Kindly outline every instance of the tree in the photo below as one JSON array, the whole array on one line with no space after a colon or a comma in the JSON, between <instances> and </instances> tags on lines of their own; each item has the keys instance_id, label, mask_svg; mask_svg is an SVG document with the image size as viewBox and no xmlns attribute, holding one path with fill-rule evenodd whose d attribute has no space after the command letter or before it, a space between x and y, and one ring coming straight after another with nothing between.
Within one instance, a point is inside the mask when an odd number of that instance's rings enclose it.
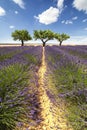
<instances>
[{"instance_id":1,"label":"tree","mask_svg":"<svg viewBox=\"0 0 87 130\"><path fill-rule=\"evenodd\" d=\"M46 42L53 39L54 37L54 33L50 30L34 30L34 36L35 40L40 39L42 41L43 45L43 48L45 46Z\"/></svg>"},{"instance_id":2,"label":"tree","mask_svg":"<svg viewBox=\"0 0 87 130\"><path fill-rule=\"evenodd\" d=\"M24 46L24 41L27 41L32 39L30 35L27 30L15 30L12 34L13 40L17 41L15 40L17 40L21 41L22 44L20 45Z\"/></svg>"},{"instance_id":3,"label":"tree","mask_svg":"<svg viewBox=\"0 0 87 130\"><path fill-rule=\"evenodd\" d=\"M69 38L71 37L69 36L68 35L63 33L61 34L56 33L55 35L55 39L57 39L60 43L59 42L60 47L63 41L68 39Z\"/></svg>"}]
</instances>

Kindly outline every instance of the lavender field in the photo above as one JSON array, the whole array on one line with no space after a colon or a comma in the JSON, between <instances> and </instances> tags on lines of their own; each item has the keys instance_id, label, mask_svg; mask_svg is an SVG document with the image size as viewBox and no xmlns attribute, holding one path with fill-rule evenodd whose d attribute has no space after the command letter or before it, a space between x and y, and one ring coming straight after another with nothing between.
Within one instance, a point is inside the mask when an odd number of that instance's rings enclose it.
<instances>
[{"instance_id":1,"label":"lavender field","mask_svg":"<svg viewBox=\"0 0 87 130\"><path fill-rule=\"evenodd\" d=\"M46 47L38 46L27 46L19 47L21 46L9 47L0 47L0 130L87 130L87 46L58 46L52 45L54 46L44 46Z\"/></svg>"}]
</instances>

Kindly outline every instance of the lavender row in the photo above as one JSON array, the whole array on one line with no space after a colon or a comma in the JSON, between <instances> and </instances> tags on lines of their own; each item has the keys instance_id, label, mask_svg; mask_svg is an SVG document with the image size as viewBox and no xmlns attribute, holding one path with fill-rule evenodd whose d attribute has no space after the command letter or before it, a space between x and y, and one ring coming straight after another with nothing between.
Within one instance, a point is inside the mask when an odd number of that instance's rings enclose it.
<instances>
[{"instance_id":1,"label":"lavender row","mask_svg":"<svg viewBox=\"0 0 87 130\"><path fill-rule=\"evenodd\" d=\"M0 69L4 68L2 67L8 67L6 66L12 65L17 63L25 65L29 64L29 60L27 60L26 55L29 55L27 54L35 56L37 60L37 62L40 62L41 61L42 51L42 47L40 46L36 46L38 47L24 47L22 48L21 46L20 50L21 52L20 53L16 53L13 57L5 60L1 62L0 63ZM16 46L16 50L20 47L17 48ZM13 50L15 49L14 47Z\"/></svg>"},{"instance_id":2,"label":"lavender row","mask_svg":"<svg viewBox=\"0 0 87 130\"><path fill-rule=\"evenodd\" d=\"M59 48L63 50L64 50L64 51L69 53L70 54L75 55L73 56L78 56L80 58L84 60L87 60L87 47L85 46L63 46Z\"/></svg>"},{"instance_id":3,"label":"lavender row","mask_svg":"<svg viewBox=\"0 0 87 130\"><path fill-rule=\"evenodd\" d=\"M48 60L49 61L48 57L49 58L50 57L51 57L50 62L51 62L50 65L51 63L53 67L54 66L56 68L59 66L63 65L67 65L68 63L72 63L73 65L73 61L77 64L79 64L79 59L76 57L74 57L70 55L64 51L59 48L55 46L52 47L48 46L46 48L46 56L47 58L48 56L47 61L49 64Z\"/></svg>"},{"instance_id":4,"label":"lavender row","mask_svg":"<svg viewBox=\"0 0 87 130\"><path fill-rule=\"evenodd\" d=\"M38 47L31 47L23 48L19 49L22 50L21 53L18 53L10 59L4 60L6 61L1 62L2 66L1 65L0 76L0 129L4 130L4 129L8 130L19 129L33 129L32 126L32 122L36 127L41 120L42 119L38 117L39 109L38 90L37 91L38 83L38 78L36 74L38 70L38 67L36 66L39 66L41 62L42 52L42 47L40 46L36 46ZM3 63L5 64L3 66L2 62Z\"/></svg>"},{"instance_id":5,"label":"lavender row","mask_svg":"<svg viewBox=\"0 0 87 130\"><path fill-rule=\"evenodd\" d=\"M47 46L45 52L47 65L48 67L47 66L48 71L48 75L50 75L54 78L51 79L54 84L55 88L57 85L57 88L60 93L61 97L67 97L67 96L71 98L75 97L84 96L84 99L86 103L87 101L87 93L86 95L87 89L87 66L83 63L85 62L80 63L78 58L76 57L74 57L63 51L59 48L56 48L54 45L53 47ZM79 101L78 102L80 102L81 99L78 98ZM52 71L49 71L50 70Z\"/></svg>"},{"instance_id":6,"label":"lavender row","mask_svg":"<svg viewBox=\"0 0 87 130\"><path fill-rule=\"evenodd\" d=\"M55 104L57 104L58 108L60 107L59 101L65 103L65 107L66 111L64 111L64 113L69 124L72 126L73 130L77 130L87 129L86 123L87 111L87 67L85 63L84 62L80 62L78 57L72 56L74 55L68 55L70 54L66 52L59 47L53 46L52 47L48 46L47 46L45 50L46 59L47 67L47 71L46 76L49 77L47 81L48 81L47 84L49 88L48 90L47 88L48 95L51 101ZM85 66L85 71L83 71L84 69L84 64ZM68 126L67 124L67 129L69 129ZM61 106L61 110L62 112L62 108ZM58 114L57 112L56 115Z\"/></svg>"},{"instance_id":7,"label":"lavender row","mask_svg":"<svg viewBox=\"0 0 87 130\"><path fill-rule=\"evenodd\" d=\"M17 64L5 68L0 71L0 130L5 130L3 129L10 130L17 129L16 126L20 129L21 128L25 125L24 124L28 124L28 127L31 126L31 122L35 122L34 123L38 120L37 113L40 111L36 109L39 108L39 105L37 97L38 92L37 91L37 78L34 72L35 72L35 67L34 67L30 70L29 70L25 67L21 65L17 65ZM31 82L31 78L32 80L34 82ZM26 128L27 125L24 127Z\"/></svg>"},{"instance_id":8,"label":"lavender row","mask_svg":"<svg viewBox=\"0 0 87 130\"><path fill-rule=\"evenodd\" d=\"M0 56L3 55L16 51L16 52L19 51L19 52L23 50L21 49L26 49L27 47L26 46L22 48L19 46L17 47L0 47Z\"/></svg>"},{"instance_id":9,"label":"lavender row","mask_svg":"<svg viewBox=\"0 0 87 130\"><path fill-rule=\"evenodd\" d=\"M1 47L0 50L0 62L4 61L5 60L10 59L14 56L22 52L22 51L27 49L27 47L21 47L23 48L19 47Z\"/></svg>"},{"instance_id":10,"label":"lavender row","mask_svg":"<svg viewBox=\"0 0 87 130\"><path fill-rule=\"evenodd\" d=\"M53 46L52 49L57 52L58 51L59 53L60 51L62 55L63 53L63 56L68 58L70 61L80 65L85 65L86 67L87 63L87 60L85 56L85 58L81 58L84 56L81 56L86 54L87 56L87 53L83 54L85 53L79 53L80 56L79 56L72 54L69 53L69 49L68 50L66 49L65 51L65 48L69 48L67 46L60 47L56 46ZM72 48L73 48L73 47L72 46ZM76 52L76 51L75 50L75 52Z\"/></svg>"}]
</instances>

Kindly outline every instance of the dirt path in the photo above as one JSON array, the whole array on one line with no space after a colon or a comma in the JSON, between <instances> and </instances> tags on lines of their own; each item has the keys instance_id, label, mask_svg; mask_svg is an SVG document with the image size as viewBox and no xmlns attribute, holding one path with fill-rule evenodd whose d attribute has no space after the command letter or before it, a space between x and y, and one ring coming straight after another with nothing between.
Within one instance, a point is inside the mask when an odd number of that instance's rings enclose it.
<instances>
[{"instance_id":1,"label":"dirt path","mask_svg":"<svg viewBox=\"0 0 87 130\"><path fill-rule=\"evenodd\" d=\"M43 49L42 64L39 70L39 85L40 85L39 89L39 93L40 97L39 97L41 105L41 110L42 108L41 115L43 119L42 124L41 128L42 126L42 129L40 130L52 130L50 129L56 130L52 128L54 128L54 120L51 110L51 104L49 98L46 93L44 86L44 75L46 71L45 55L44 52L45 54L45 48L43 48Z\"/></svg>"},{"instance_id":2,"label":"dirt path","mask_svg":"<svg viewBox=\"0 0 87 130\"><path fill-rule=\"evenodd\" d=\"M59 100L57 106L52 103L49 98L47 94L45 88L46 90L45 83L45 77L46 79L45 75L47 68L46 69L45 54L45 48L43 48L42 63L41 67L40 68L38 73L39 75L39 88L38 93L39 91L39 96L41 111L41 116L43 119L43 120L38 128L38 130L73 130L67 121L67 120L64 113L65 113L65 109L64 104L61 100Z\"/></svg>"}]
</instances>

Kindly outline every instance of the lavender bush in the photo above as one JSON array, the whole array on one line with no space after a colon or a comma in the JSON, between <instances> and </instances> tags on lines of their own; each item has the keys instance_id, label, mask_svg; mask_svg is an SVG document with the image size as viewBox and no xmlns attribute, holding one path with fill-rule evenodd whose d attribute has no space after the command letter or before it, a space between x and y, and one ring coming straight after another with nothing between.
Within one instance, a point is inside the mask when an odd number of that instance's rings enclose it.
<instances>
[{"instance_id":1,"label":"lavender bush","mask_svg":"<svg viewBox=\"0 0 87 130\"><path fill-rule=\"evenodd\" d=\"M18 63L20 64L27 65L29 64L29 66L31 62L32 63L31 59L32 59L33 56L35 56L34 60L36 57L36 59L38 63L38 65L41 60L42 52L41 54L42 50L42 47L38 46L39 47L31 47L33 46L27 47L26 46L24 47L19 48L21 47L16 48L18 47L14 48L16 47L14 47L11 49L16 51L19 53L14 53L16 54L12 56L11 54L9 59L9 57L4 60L0 62L0 69L2 69L4 67ZM27 56L29 55L31 57L29 61L29 58ZM3 57L4 53L3 51L2 55ZM7 47L7 51L8 53L8 49ZM6 52L6 47L5 50ZM18 50L19 49L19 52Z\"/></svg>"},{"instance_id":2,"label":"lavender bush","mask_svg":"<svg viewBox=\"0 0 87 130\"><path fill-rule=\"evenodd\" d=\"M8 55L12 50L16 53L11 57L6 59L1 62L0 63L0 103L0 130L7 130L20 129L24 124L31 123L31 122L36 120L37 116L36 117L35 113L39 113L37 111L38 104L37 93L37 87L38 83L37 78L35 74L38 70L40 63L41 65L42 47L38 46L39 47L34 47L30 46L32 47L15 47L15 48L13 47L9 49L10 48L3 48L2 55L5 55L6 50Z\"/></svg>"},{"instance_id":3,"label":"lavender bush","mask_svg":"<svg viewBox=\"0 0 87 130\"><path fill-rule=\"evenodd\" d=\"M46 90L50 92L48 93L52 93L52 98L53 96L56 102L60 99L61 101L63 100L67 106L66 108L68 115L66 116L68 121L69 121L74 130L78 130L87 129L86 123L87 113L87 93L86 95L87 87L87 68L86 64L87 60L85 62L79 57L69 53L69 49L66 50L66 48L69 48L71 47L66 47L51 46L47 46L45 51L47 66L48 66L48 70L47 74L48 78L48 86L50 86L48 90ZM49 83L54 83L53 88L51 88L51 84ZM81 49L77 47L77 48L79 51L79 53ZM83 49L84 54L86 50L87 49ZM72 49L76 47L72 47L71 46ZM50 99L51 96L48 95ZM57 92L54 92L55 91ZM54 93L54 96L53 95Z\"/></svg>"}]
</instances>

